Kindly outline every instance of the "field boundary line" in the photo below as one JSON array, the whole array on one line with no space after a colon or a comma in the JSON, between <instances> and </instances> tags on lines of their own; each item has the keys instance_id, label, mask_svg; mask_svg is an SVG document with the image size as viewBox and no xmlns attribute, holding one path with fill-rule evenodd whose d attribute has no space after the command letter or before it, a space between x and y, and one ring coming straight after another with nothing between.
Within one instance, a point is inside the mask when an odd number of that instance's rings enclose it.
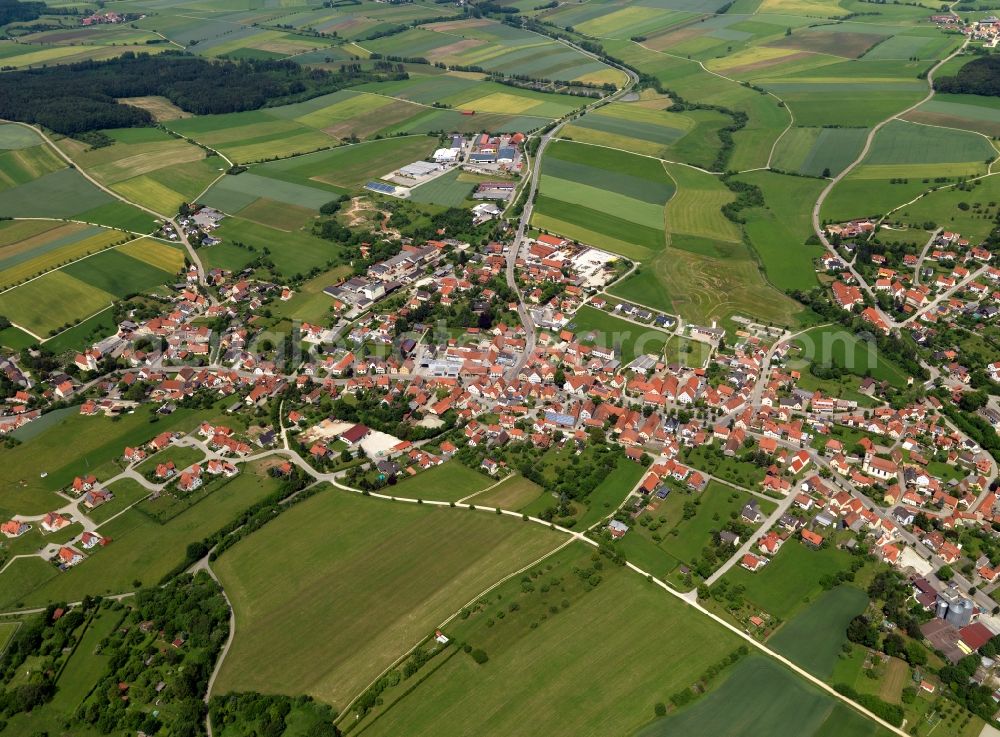
<instances>
[{"instance_id":1,"label":"field boundary line","mask_svg":"<svg viewBox=\"0 0 1000 737\"><path fill-rule=\"evenodd\" d=\"M474 497L484 493L520 475L516 471L508 476L482 489L457 500L456 504L460 503L464 503L468 500Z\"/></svg>"},{"instance_id":2,"label":"field boundary line","mask_svg":"<svg viewBox=\"0 0 1000 737\"><path fill-rule=\"evenodd\" d=\"M14 630L2 648L0 648L0 658L2 658L13 641L21 627L23 626L23 621L18 621L14 623L16 625Z\"/></svg>"},{"instance_id":3,"label":"field boundary line","mask_svg":"<svg viewBox=\"0 0 1000 737\"><path fill-rule=\"evenodd\" d=\"M838 692L830 685L752 637L698 602L696 592L684 594L671 588L668 584L630 562L626 561L625 565L676 598L724 627L760 651L781 663L812 684L841 702L900 737L910 737L905 731L892 725L859 703ZM277 449L247 457L246 462L275 454L286 455L297 465L318 480L327 481L334 487L351 493L389 501L444 507L452 507L452 503L438 500L422 500L392 496L376 492L365 492L342 483L336 478L336 474L320 473L305 461L297 451ZM571 540L580 540L593 547L599 547L599 543L583 533L528 515L529 521L569 535ZM524 519L525 515L509 510L501 510L501 515ZM487 508L478 508L471 504L460 508L485 512L492 511Z\"/></svg>"},{"instance_id":4,"label":"field boundary line","mask_svg":"<svg viewBox=\"0 0 1000 737\"><path fill-rule=\"evenodd\" d=\"M161 237L142 233L125 228L115 227L104 224L80 220L72 218L44 217L28 217L18 216L9 219L13 221L46 221L55 222L74 223L99 227L108 230L113 230L129 234L137 237L148 237L163 240Z\"/></svg>"},{"instance_id":5,"label":"field boundary line","mask_svg":"<svg viewBox=\"0 0 1000 737\"><path fill-rule=\"evenodd\" d=\"M359 141L355 143L343 143L320 148L311 151L291 154L292 155L265 161L239 162L239 165L245 167L249 170L251 167L263 165L321 153L338 149L375 143L401 138L418 137L431 138L425 134L409 133L398 135L388 136L378 139L374 139Z\"/></svg>"},{"instance_id":6,"label":"field boundary line","mask_svg":"<svg viewBox=\"0 0 1000 737\"><path fill-rule=\"evenodd\" d=\"M537 565L566 547L575 541L576 537L570 537L554 548L521 568L503 577L478 594L439 624L436 629L441 629L445 627L471 605L507 581ZM361 696L366 692L391 670L397 667L427 640L426 635L416 644L395 660L346 704L335 722L340 721L346 715Z\"/></svg>"},{"instance_id":7,"label":"field boundary line","mask_svg":"<svg viewBox=\"0 0 1000 737\"><path fill-rule=\"evenodd\" d=\"M38 335L32 331L24 327L13 322L10 322L11 326L16 328L29 335L34 338L40 342L44 341L43 337Z\"/></svg>"},{"instance_id":8,"label":"field boundary line","mask_svg":"<svg viewBox=\"0 0 1000 737\"><path fill-rule=\"evenodd\" d=\"M51 147L56 153L61 158L89 182L113 198L153 216L157 219L172 224L179 236L181 243L187 251L190 261L196 268L199 275L199 282L202 286L207 288L207 282L204 269L200 258L184 231L175 221L174 217L164 215L145 206L132 201L102 183L81 167L64 151L58 147L41 127L22 122L0 118L0 122L7 122L22 126L31 130L42 139L44 143Z\"/></svg>"},{"instance_id":9,"label":"field boundary line","mask_svg":"<svg viewBox=\"0 0 1000 737\"><path fill-rule=\"evenodd\" d=\"M43 277L84 260L100 254L138 241L143 239L148 236L138 236L122 243L108 246L99 250L68 262L29 279L7 288L0 290L0 296L6 293L19 288Z\"/></svg>"},{"instance_id":10,"label":"field boundary line","mask_svg":"<svg viewBox=\"0 0 1000 737\"><path fill-rule=\"evenodd\" d=\"M813 207L812 216L813 229L824 248L831 249L831 245L826 235L825 230L821 227L820 216L821 209L827 198L837 184L844 179L867 158L876 136L880 130L893 120L902 120L901 116L911 112L934 97L936 93L933 82L933 76L936 71L950 60L962 53L968 44L968 37L953 53L939 61L928 70L926 78L928 86L928 92L923 98L907 108L897 112L878 123L870 129L864 145L856 158L835 176L821 192Z\"/></svg>"},{"instance_id":11,"label":"field boundary line","mask_svg":"<svg viewBox=\"0 0 1000 737\"><path fill-rule=\"evenodd\" d=\"M748 81L744 82L712 70L706 67L703 61L687 58L666 52L650 48L641 42L632 42L647 51L667 56L672 58L697 64L705 72L737 85L756 91L753 87L746 86L755 84ZM764 93L778 101L789 114L790 122L786 127L777 137L773 143L766 163L764 168L770 169L775 148L778 142L794 124L794 113L785 101L770 90L764 89Z\"/></svg>"},{"instance_id":12,"label":"field boundary line","mask_svg":"<svg viewBox=\"0 0 1000 737\"><path fill-rule=\"evenodd\" d=\"M992 167L1000 158L1000 150L997 149L996 142L993 138L979 131L957 128L950 126L946 126L909 120L905 118L899 117L898 122L921 126L966 133L980 136L986 139L988 143L996 155L987 166L987 175L993 174ZM969 179L964 180L966 181L982 179L982 175Z\"/></svg>"},{"instance_id":13,"label":"field boundary line","mask_svg":"<svg viewBox=\"0 0 1000 737\"><path fill-rule=\"evenodd\" d=\"M643 154L630 151L620 148L596 143L581 141L569 138L564 138L557 135L552 140L556 142L569 143L597 147L654 160L669 164L684 166L712 176L722 176L726 172L718 172L705 169L696 165L685 162L675 161L647 154ZM571 125L573 121L568 121Z\"/></svg>"},{"instance_id":14,"label":"field boundary line","mask_svg":"<svg viewBox=\"0 0 1000 737\"><path fill-rule=\"evenodd\" d=\"M106 307L90 315L83 318L77 323L46 338L39 340L43 344L77 327L83 323L114 307L114 301Z\"/></svg>"}]
</instances>

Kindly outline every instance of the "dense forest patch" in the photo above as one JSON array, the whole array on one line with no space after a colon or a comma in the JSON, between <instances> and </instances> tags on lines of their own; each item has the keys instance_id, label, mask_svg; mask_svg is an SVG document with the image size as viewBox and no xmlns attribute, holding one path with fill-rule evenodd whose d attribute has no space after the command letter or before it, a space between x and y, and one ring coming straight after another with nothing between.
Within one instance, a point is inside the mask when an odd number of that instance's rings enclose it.
<instances>
[{"instance_id":1,"label":"dense forest patch","mask_svg":"<svg viewBox=\"0 0 1000 737\"><path fill-rule=\"evenodd\" d=\"M73 135L101 129L152 125L154 120L149 111L119 103L117 99L155 95L165 97L183 110L199 115L238 112L303 100L365 82L405 78L406 74L399 65L379 61L372 70L365 70L358 64L343 64L338 71L308 70L292 62L280 60L211 61L181 53L169 52L153 56L128 52L115 59L98 62L93 61L13 72L0 76L0 117L42 125L59 133Z\"/></svg>"},{"instance_id":2,"label":"dense forest patch","mask_svg":"<svg viewBox=\"0 0 1000 737\"><path fill-rule=\"evenodd\" d=\"M1000 96L1000 56L985 56L973 60L961 67L956 75L935 80L935 87L938 92L973 94L992 96Z\"/></svg>"}]
</instances>

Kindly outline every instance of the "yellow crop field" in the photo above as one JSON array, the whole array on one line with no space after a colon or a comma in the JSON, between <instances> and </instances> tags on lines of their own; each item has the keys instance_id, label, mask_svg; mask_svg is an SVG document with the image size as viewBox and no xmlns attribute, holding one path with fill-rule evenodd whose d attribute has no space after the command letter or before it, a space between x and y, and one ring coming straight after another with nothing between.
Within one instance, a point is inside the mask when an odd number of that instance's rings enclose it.
<instances>
[{"instance_id":1,"label":"yellow crop field","mask_svg":"<svg viewBox=\"0 0 1000 737\"><path fill-rule=\"evenodd\" d=\"M105 249L123 238L123 234L116 231L105 231L84 239L49 251L0 271L0 288L6 288L85 256ZM53 240L49 234L47 240Z\"/></svg>"},{"instance_id":2,"label":"yellow crop field","mask_svg":"<svg viewBox=\"0 0 1000 737\"><path fill-rule=\"evenodd\" d=\"M597 84L612 83L621 88L626 80L626 76L618 70L611 68L607 68L602 70L588 73L576 77L576 81Z\"/></svg>"},{"instance_id":3,"label":"yellow crop field","mask_svg":"<svg viewBox=\"0 0 1000 737\"><path fill-rule=\"evenodd\" d=\"M677 185L677 190L666 206L666 227L669 233L685 234L736 243L741 239L739 228L723 215L720 208L734 199L733 193L714 177L684 166L667 164L666 169Z\"/></svg>"},{"instance_id":4,"label":"yellow crop field","mask_svg":"<svg viewBox=\"0 0 1000 737\"><path fill-rule=\"evenodd\" d=\"M156 181L146 174L113 184L112 188L129 200L147 207L162 214L174 213L180 205L186 201L185 196Z\"/></svg>"},{"instance_id":5,"label":"yellow crop field","mask_svg":"<svg viewBox=\"0 0 1000 737\"><path fill-rule=\"evenodd\" d=\"M131 145L127 144L109 147L112 150L118 147L121 157L89 168L89 174L109 185L165 168L202 159L205 155L204 150L182 140L164 141ZM87 162L81 159L80 164L86 168Z\"/></svg>"},{"instance_id":6,"label":"yellow crop field","mask_svg":"<svg viewBox=\"0 0 1000 737\"><path fill-rule=\"evenodd\" d=\"M339 121L348 120L381 108L393 102L391 98L368 94L361 94L338 102L302 116L295 119L299 123L314 128L325 128Z\"/></svg>"},{"instance_id":7,"label":"yellow crop field","mask_svg":"<svg viewBox=\"0 0 1000 737\"><path fill-rule=\"evenodd\" d=\"M184 253L181 249L151 238L145 238L133 241L121 246L117 249L123 253L172 274L181 270L184 266Z\"/></svg>"},{"instance_id":8,"label":"yellow crop field","mask_svg":"<svg viewBox=\"0 0 1000 737\"><path fill-rule=\"evenodd\" d=\"M577 30L585 34L596 37L606 37L613 36L622 30L646 21L661 18L666 14L661 8L638 6L631 6L603 15L575 26Z\"/></svg>"},{"instance_id":9,"label":"yellow crop field","mask_svg":"<svg viewBox=\"0 0 1000 737\"><path fill-rule=\"evenodd\" d=\"M497 92L463 103L461 107L483 112L488 112L508 114L523 114L538 106L540 102L524 96L502 92Z\"/></svg>"},{"instance_id":10,"label":"yellow crop field","mask_svg":"<svg viewBox=\"0 0 1000 737\"><path fill-rule=\"evenodd\" d=\"M0 294L0 312L17 325L44 337L51 330L57 330L70 321L93 314L113 303L113 296L61 271L54 271L32 281Z\"/></svg>"},{"instance_id":11,"label":"yellow crop field","mask_svg":"<svg viewBox=\"0 0 1000 737\"><path fill-rule=\"evenodd\" d=\"M159 96L143 96L145 97L119 98L119 102L146 110L152 114L157 121L171 120L192 117L192 114L185 111L175 105L166 98Z\"/></svg>"}]
</instances>

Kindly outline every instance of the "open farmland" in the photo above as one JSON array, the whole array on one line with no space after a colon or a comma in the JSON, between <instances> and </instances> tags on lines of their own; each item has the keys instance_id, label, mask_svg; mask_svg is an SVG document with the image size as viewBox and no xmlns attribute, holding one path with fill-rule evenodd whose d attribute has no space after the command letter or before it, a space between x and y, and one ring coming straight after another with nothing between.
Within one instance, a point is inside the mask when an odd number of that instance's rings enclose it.
<instances>
[{"instance_id":1,"label":"open farmland","mask_svg":"<svg viewBox=\"0 0 1000 737\"><path fill-rule=\"evenodd\" d=\"M859 376L870 375L877 380L886 381L898 387L905 387L908 378L903 370L884 357L879 355L874 342L867 343L843 329L835 326L827 326L814 328L802 334L795 341L802 351L802 357L811 363L819 365L831 365Z\"/></svg>"},{"instance_id":2,"label":"open farmland","mask_svg":"<svg viewBox=\"0 0 1000 737\"><path fill-rule=\"evenodd\" d=\"M664 247L663 206L674 193L674 187L659 160L628 154L599 147L569 142L557 142L550 146L543 161L540 191L533 220L533 225L633 258L647 258ZM602 187L593 186L602 181Z\"/></svg>"},{"instance_id":3,"label":"open farmland","mask_svg":"<svg viewBox=\"0 0 1000 737\"><path fill-rule=\"evenodd\" d=\"M719 130L732 122L728 116L712 110L695 110L683 113L668 112L633 103L611 103L575 120L560 133L563 138L692 164L703 167L712 167L721 146Z\"/></svg>"},{"instance_id":4,"label":"open farmland","mask_svg":"<svg viewBox=\"0 0 1000 737\"><path fill-rule=\"evenodd\" d=\"M78 165L103 184L110 187L135 181L158 182L157 175L186 170L190 164L201 162L206 157L203 150L183 140L174 138L156 128L141 129L127 129L106 132L115 142L108 146L93 148L84 143L67 138L62 139L59 144L63 151L69 154ZM211 169L209 165L203 187L211 181ZM216 159L216 168L222 162ZM193 197L198 191L193 191L189 196Z\"/></svg>"},{"instance_id":5,"label":"open farmland","mask_svg":"<svg viewBox=\"0 0 1000 737\"><path fill-rule=\"evenodd\" d=\"M745 211L746 220L745 231L757 256L765 269L767 280L779 290L810 289L817 284L814 260L823 254L820 245L807 245L806 241L813 233L809 216L810 208L824 185L821 180L811 180L763 171L739 175L739 180L759 187L763 194L765 206Z\"/></svg>"},{"instance_id":6,"label":"open farmland","mask_svg":"<svg viewBox=\"0 0 1000 737\"><path fill-rule=\"evenodd\" d=\"M818 677L826 679L830 677L841 653L841 646L847 641L846 630L851 619L864 611L868 601L867 595L859 589L848 585L841 585L826 592L790 621L781 627L768 641L769 646Z\"/></svg>"},{"instance_id":7,"label":"open farmland","mask_svg":"<svg viewBox=\"0 0 1000 737\"><path fill-rule=\"evenodd\" d=\"M221 557L216 566L235 609L239 629L217 685L218 690L281 690L290 694L307 693L342 708L388 665L484 588L557 546L565 536L508 518L484 513L369 500L331 489L297 506Z\"/></svg>"},{"instance_id":8,"label":"open farmland","mask_svg":"<svg viewBox=\"0 0 1000 737\"><path fill-rule=\"evenodd\" d=\"M992 136L1000 135L1000 105L992 98L974 95L939 94L905 115L904 119L924 124L969 130Z\"/></svg>"},{"instance_id":9,"label":"open farmland","mask_svg":"<svg viewBox=\"0 0 1000 737\"><path fill-rule=\"evenodd\" d=\"M262 198L317 210L321 205L409 163L423 159L434 151L436 140L425 136L393 138L337 148L293 158L259 165L240 175L223 177L202 200L229 213L238 213Z\"/></svg>"},{"instance_id":10,"label":"open farmland","mask_svg":"<svg viewBox=\"0 0 1000 737\"><path fill-rule=\"evenodd\" d=\"M591 550L575 543L536 568L538 581L528 587L513 579L485 598L467 619L456 619L446 630L448 635L485 651L490 661L482 666L460 651L446 651L432 662L445 659L420 685L406 693L387 692L385 698L390 705L369 723L365 733L449 736L466 734L470 726L489 728L490 732L540 735L562 733L582 735L632 734L652 717L654 704L694 682L709 664L719 661L739 646L736 638L627 569L605 566L598 578L588 583L573 571L593 566ZM583 699L574 683L604 683L604 688L589 690ZM620 604L629 601L629 616L622 618ZM495 611L511 610L504 618L494 619ZM622 663L627 663L629 677L621 678Z\"/></svg>"},{"instance_id":11,"label":"open farmland","mask_svg":"<svg viewBox=\"0 0 1000 737\"><path fill-rule=\"evenodd\" d=\"M57 227L37 236L19 242L0 251L0 288L9 287L81 258L103 250L115 244L130 240L129 236L97 227L72 223Z\"/></svg>"},{"instance_id":12,"label":"open farmland","mask_svg":"<svg viewBox=\"0 0 1000 737\"><path fill-rule=\"evenodd\" d=\"M834 176L853 162L863 147L868 130L861 128L803 128L797 127L789 130L782 138L775 152L773 166L779 170L812 176Z\"/></svg>"},{"instance_id":13,"label":"open farmland","mask_svg":"<svg viewBox=\"0 0 1000 737\"><path fill-rule=\"evenodd\" d=\"M69 326L73 323L111 305L114 298L110 294L58 269L0 294L0 313L5 315L16 325L42 338Z\"/></svg>"},{"instance_id":14,"label":"open farmland","mask_svg":"<svg viewBox=\"0 0 1000 737\"><path fill-rule=\"evenodd\" d=\"M470 19L426 25L362 44L370 51L406 57L423 57L432 62L442 62L449 65L476 66L486 70L501 70L508 74L525 75L535 78L617 84L625 82L622 73L573 49L540 35L485 19Z\"/></svg>"},{"instance_id":15,"label":"open farmland","mask_svg":"<svg viewBox=\"0 0 1000 737\"><path fill-rule=\"evenodd\" d=\"M67 167L67 163L28 126L0 123L0 217L72 218L89 223L141 232L150 232L154 225L151 218L136 208L118 201L89 182L78 171Z\"/></svg>"},{"instance_id":16,"label":"open farmland","mask_svg":"<svg viewBox=\"0 0 1000 737\"><path fill-rule=\"evenodd\" d=\"M44 254L0 272L8 282L17 284L0 293L0 311L17 325L41 337L57 332L111 305L114 300L169 282L174 275L145 260L136 258L108 246L122 240L121 233L105 232ZM142 248L141 242L137 241L131 248ZM35 276L41 270L42 276Z\"/></svg>"},{"instance_id":17,"label":"open farmland","mask_svg":"<svg viewBox=\"0 0 1000 737\"><path fill-rule=\"evenodd\" d=\"M970 162L972 172L985 171L986 161L991 161L997 157L997 152L986 137L980 135L947 130L898 121L894 121L879 131L868 154L863 163L867 165L920 164L957 164L961 162ZM940 170L934 167L931 171L936 173Z\"/></svg>"},{"instance_id":18,"label":"open farmland","mask_svg":"<svg viewBox=\"0 0 1000 737\"><path fill-rule=\"evenodd\" d=\"M367 85L372 92L345 90L298 103L248 112L190 118L169 122L170 128L198 142L216 149L231 159L242 163L280 159L336 146L348 140L370 139L377 134L392 134L401 132L424 133L434 130L453 130L458 122L472 126L469 130L534 129L580 106L577 99L564 95L539 93L483 81L469 90L448 95L447 91L432 102L444 102L444 108L391 95L404 93L405 89L379 84ZM480 115L462 116L460 109L475 109Z\"/></svg>"},{"instance_id":19,"label":"open farmland","mask_svg":"<svg viewBox=\"0 0 1000 737\"><path fill-rule=\"evenodd\" d=\"M493 485L497 480L480 471L471 469L457 461L451 461L422 472L411 478L402 479L386 492L394 496L410 498L432 499L446 501L456 501Z\"/></svg>"},{"instance_id":20,"label":"open farmland","mask_svg":"<svg viewBox=\"0 0 1000 737\"><path fill-rule=\"evenodd\" d=\"M224 243L203 251L202 257L209 268L215 267L231 269L240 269L265 248L270 249L270 257L279 271L290 275L303 274L318 266L326 266L336 259L342 248L339 244L319 238L304 230L285 231L240 217L232 217L225 220L216 232L223 240L238 242L255 249L251 250Z\"/></svg>"},{"instance_id":21,"label":"open farmland","mask_svg":"<svg viewBox=\"0 0 1000 737\"><path fill-rule=\"evenodd\" d=\"M901 121L894 121L879 131L868 154L862 163L834 188L824 204L822 218L837 220L886 213L933 186L957 181L962 178L986 173L989 163L997 159L997 151L987 137L982 134L952 130Z\"/></svg>"},{"instance_id":22,"label":"open farmland","mask_svg":"<svg viewBox=\"0 0 1000 737\"><path fill-rule=\"evenodd\" d=\"M125 53L158 53L166 47L162 46L151 46L145 43L116 45L110 44L83 45L27 44L6 40L0 40L0 62L3 66L19 69L41 67L57 64L66 64L109 59L118 57Z\"/></svg>"},{"instance_id":23,"label":"open farmland","mask_svg":"<svg viewBox=\"0 0 1000 737\"><path fill-rule=\"evenodd\" d=\"M736 666L720 686L690 706L655 722L637 733L638 737L667 737L678 733L695 737L739 737L750 734L785 734L789 724L795 723L794 734L804 737L850 736L855 737L888 737L889 733L826 694L811 686L780 664L759 655L752 655Z\"/></svg>"}]
</instances>

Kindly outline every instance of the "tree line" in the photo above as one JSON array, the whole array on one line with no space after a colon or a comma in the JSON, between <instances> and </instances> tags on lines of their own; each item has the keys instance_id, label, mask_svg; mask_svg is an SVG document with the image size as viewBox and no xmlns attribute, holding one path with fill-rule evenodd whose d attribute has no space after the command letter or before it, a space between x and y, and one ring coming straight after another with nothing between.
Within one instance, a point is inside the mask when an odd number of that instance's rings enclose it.
<instances>
[{"instance_id":1,"label":"tree line","mask_svg":"<svg viewBox=\"0 0 1000 737\"><path fill-rule=\"evenodd\" d=\"M149 126L155 122L149 111L117 102L120 97L162 96L186 111L199 115L239 112L312 98L367 81L405 78L407 73L396 70L381 72L365 70L358 65L344 65L336 72L305 68L286 60L210 61L181 52L167 52L153 56L143 53L126 52L120 58L17 71L0 76L0 117L41 125L69 136L106 128Z\"/></svg>"},{"instance_id":2,"label":"tree line","mask_svg":"<svg viewBox=\"0 0 1000 737\"><path fill-rule=\"evenodd\" d=\"M962 94L973 94L989 96L1000 96L1000 57L994 56L984 56L973 60L961 67L955 76L936 79L934 85L938 92Z\"/></svg>"}]
</instances>

